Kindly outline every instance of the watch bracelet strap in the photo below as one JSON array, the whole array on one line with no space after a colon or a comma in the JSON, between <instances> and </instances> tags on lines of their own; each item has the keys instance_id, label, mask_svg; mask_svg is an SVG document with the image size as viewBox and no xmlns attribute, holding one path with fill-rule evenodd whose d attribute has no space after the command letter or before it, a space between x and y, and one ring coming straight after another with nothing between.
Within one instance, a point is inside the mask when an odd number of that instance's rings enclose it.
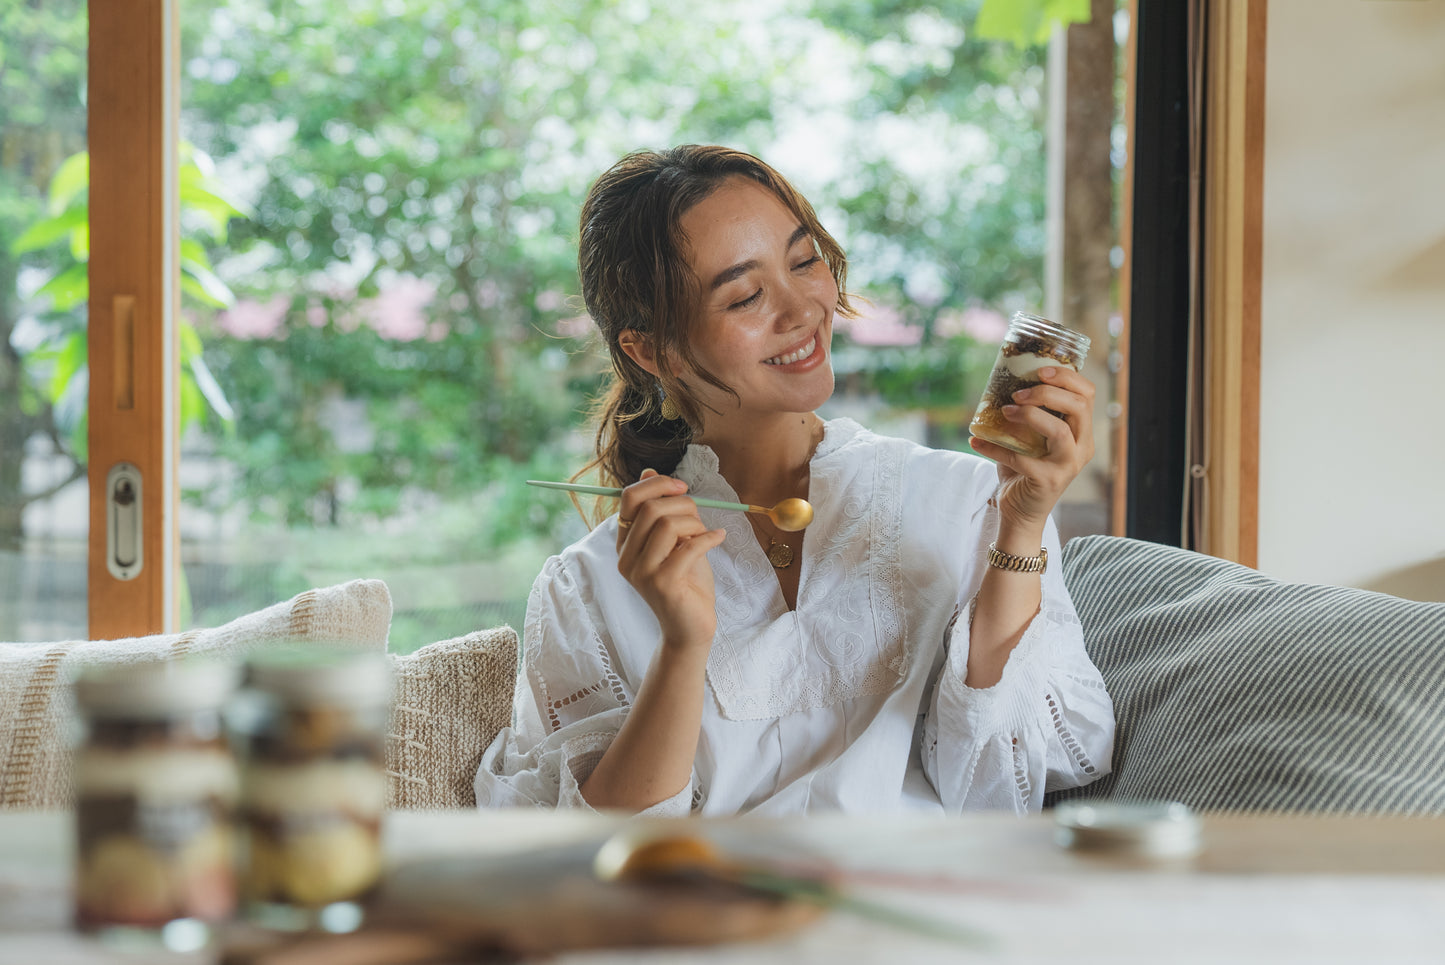
<instances>
[{"instance_id":1,"label":"watch bracelet strap","mask_svg":"<svg viewBox=\"0 0 1445 965\"><path fill-rule=\"evenodd\" d=\"M997 550L996 543L990 543L988 548L987 561L990 567L1012 572L1037 573L1041 574L1045 571L1048 560L1047 548L1043 546L1037 556L1023 556L1005 553Z\"/></svg>"}]
</instances>

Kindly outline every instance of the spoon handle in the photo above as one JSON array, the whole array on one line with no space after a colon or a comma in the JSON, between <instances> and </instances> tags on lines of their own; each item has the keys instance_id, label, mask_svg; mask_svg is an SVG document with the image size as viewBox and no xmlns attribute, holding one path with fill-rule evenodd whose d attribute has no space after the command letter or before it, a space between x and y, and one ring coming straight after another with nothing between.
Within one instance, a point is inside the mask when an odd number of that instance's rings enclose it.
<instances>
[{"instance_id":1,"label":"spoon handle","mask_svg":"<svg viewBox=\"0 0 1445 965\"><path fill-rule=\"evenodd\" d=\"M526 480L527 484L539 487L602 496L618 496L623 491L617 487L606 487L560 482L533 480ZM768 514L767 508L706 498L690 497L698 505L703 507L733 510Z\"/></svg>"}]
</instances>

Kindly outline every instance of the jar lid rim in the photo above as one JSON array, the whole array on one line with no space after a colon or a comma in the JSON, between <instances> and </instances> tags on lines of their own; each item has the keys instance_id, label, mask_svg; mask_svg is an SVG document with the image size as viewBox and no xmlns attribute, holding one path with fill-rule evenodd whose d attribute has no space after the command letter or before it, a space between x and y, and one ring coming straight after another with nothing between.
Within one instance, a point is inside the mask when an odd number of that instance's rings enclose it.
<instances>
[{"instance_id":1,"label":"jar lid rim","mask_svg":"<svg viewBox=\"0 0 1445 965\"><path fill-rule=\"evenodd\" d=\"M1009 328L1010 333L1018 331L1031 335L1053 338L1082 353L1086 353L1091 343L1091 338L1082 332L1041 316L1017 310L1011 318Z\"/></svg>"},{"instance_id":2,"label":"jar lid rim","mask_svg":"<svg viewBox=\"0 0 1445 965\"><path fill-rule=\"evenodd\" d=\"M107 716L126 716L149 719L162 718L171 714L220 709L235 688L239 678L239 670L233 663L201 657L159 658L86 666L78 671L73 681L73 690L78 707L87 712Z\"/></svg>"},{"instance_id":3,"label":"jar lid rim","mask_svg":"<svg viewBox=\"0 0 1445 965\"><path fill-rule=\"evenodd\" d=\"M390 663L385 654L369 652L318 652L313 650L272 653L255 658L248 663L247 681L250 687L269 694L284 703L319 702L352 706L384 702L389 698L393 683Z\"/></svg>"}]
</instances>

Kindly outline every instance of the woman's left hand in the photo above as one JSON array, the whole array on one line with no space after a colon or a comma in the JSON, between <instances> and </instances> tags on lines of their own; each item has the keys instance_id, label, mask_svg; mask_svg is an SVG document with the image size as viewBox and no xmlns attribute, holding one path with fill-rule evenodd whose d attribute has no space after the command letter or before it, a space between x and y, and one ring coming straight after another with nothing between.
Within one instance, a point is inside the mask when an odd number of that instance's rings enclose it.
<instances>
[{"instance_id":1,"label":"woman's left hand","mask_svg":"<svg viewBox=\"0 0 1445 965\"><path fill-rule=\"evenodd\" d=\"M998 463L1000 486L996 499L1002 517L1023 529L1043 531L1044 522L1070 484L1094 454L1093 419L1095 387L1089 379L1065 366L1051 366L1037 370L1042 383L1015 393L1013 403L1002 408L1005 418L1039 432L1047 439L1047 453L1041 457L1029 457L978 438L969 439L974 450ZM1046 408L1058 413L1063 417L1052 415Z\"/></svg>"}]
</instances>

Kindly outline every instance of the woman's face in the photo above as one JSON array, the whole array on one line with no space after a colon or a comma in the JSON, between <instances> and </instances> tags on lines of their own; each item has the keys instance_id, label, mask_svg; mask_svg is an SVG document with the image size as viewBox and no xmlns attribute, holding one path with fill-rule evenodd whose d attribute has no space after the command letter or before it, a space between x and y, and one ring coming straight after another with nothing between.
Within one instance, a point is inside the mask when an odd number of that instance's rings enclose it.
<instances>
[{"instance_id":1,"label":"woman's face","mask_svg":"<svg viewBox=\"0 0 1445 965\"><path fill-rule=\"evenodd\" d=\"M723 417L812 412L832 395L834 384L830 355L832 321L839 294L835 281L804 225L770 190L746 178L733 176L685 214L680 223L689 245L687 260L700 285L700 308L689 329L689 343L700 367L737 391L737 398L695 377L686 380L695 397ZM708 422L719 418L704 410Z\"/></svg>"}]
</instances>

